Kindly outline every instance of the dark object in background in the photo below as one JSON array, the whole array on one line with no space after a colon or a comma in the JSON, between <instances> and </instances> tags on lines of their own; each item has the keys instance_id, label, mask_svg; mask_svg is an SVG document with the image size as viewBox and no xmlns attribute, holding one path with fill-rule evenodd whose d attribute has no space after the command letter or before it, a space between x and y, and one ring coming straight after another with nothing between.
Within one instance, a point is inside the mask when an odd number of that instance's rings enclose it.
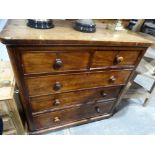
<instances>
[{"instance_id":1,"label":"dark object in background","mask_svg":"<svg viewBox=\"0 0 155 155\"><path fill-rule=\"evenodd\" d=\"M38 29L49 29L54 27L53 22L51 19L28 19L28 21L27 25L30 27Z\"/></svg>"},{"instance_id":2,"label":"dark object in background","mask_svg":"<svg viewBox=\"0 0 155 155\"><path fill-rule=\"evenodd\" d=\"M1 117L0 119L0 135L2 135L3 131L3 122Z\"/></svg>"},{"instance_id":3,"label":"dark object in background","mask_svg":"<svg viewBox=\"0 0 155 155\"><path fill-rule=\"evenodd\" d=\"M127 29L132 30L133 30L133 28L136 24L138 21L138 19L132 19L131 21L130 19L129 26L128 24Z\"/></svg>"},{"instance_id":4,"label":"dark object in background","mask_svg":"<svg viewBox=\"0 0 155 155\"><path fill-rule=\"evenodd\" d=\"M155 36L155 19L146 19L142 26L140 31L144 33L145 33Z\"/></svg>"},{"instance_id":5,"label":"dark object in background","mask_svg":"<svg viewBox=\"0 0 155 155\"><path fill-rule=\"evenodd\" d=\"M75 21L75 26L74 27L77 31L89 33L92 33L96 31L96 26L93 20L89 19L79 19Z\"/></svg>"}]
</instances>

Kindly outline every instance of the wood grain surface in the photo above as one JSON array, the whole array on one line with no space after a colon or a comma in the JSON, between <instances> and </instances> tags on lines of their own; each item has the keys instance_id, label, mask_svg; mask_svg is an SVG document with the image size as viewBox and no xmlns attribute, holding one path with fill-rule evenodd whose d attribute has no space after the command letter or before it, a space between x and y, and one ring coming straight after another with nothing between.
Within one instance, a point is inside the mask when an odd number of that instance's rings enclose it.
<instances>
[{"instance_id":1,"label":"wood grain surface","mask_svg":"<svg viewBox=\"0 0 155 155\"><path fill-rule=\"evenodd\" d=\"M67 123L73 122L79 120L86 119L86 118L88 119L95 116L99 116L105 114L109 114L107 113L111 110L113 103L114 105L114 101L109 101L111 102L106 102L95 104L82 105L80 106L68 109L62 110L57 111L43 114L39 115L34 117L34 121L36 128L36 129L40 129L44 128L53 127L59 125L63 125Z\"/></svg>"},{"instance_id":2,"label":"wood grain surface","mask_svg":"<svg viewBox=\"0 0 155 155\"><path fill-rule=\"evenodd\" d=\"M127 31L114 31L105 29L103 23L99 22L96 23L96 32L94 33L84 33L76 31L75 31L73 27L74 23L70 21L62 20L54 20L54 25L56 26L52 29L48 29L44 30L34 29L27 26L27 20L23 20L19 19L20 20L8 20L7 24L6 25L0 34L0 38L3 43L8 44L28 44L26 45L43 44L81 44L104 45L102 44L107 45L105 44L112 45L118 45L139 46L148 46L152 43L151 41L141 37L141 36L133 32Z\"/></svg>"},{"instance_id":3,"label":"wood grain surface","mask_svg":"<svg viewBox=\"0 0 155 155\"><path fill-rule=\"evenodd\" d=\"M96 51L94 55L91 68L95 68L100 67L98 68L109 66L117 66L130 65L134 66L138 57L140 53L140 51L127 51L123 50L125 51ZM123 59L123 61L122 62L118 62L117 59L118 57L122 57Z\"/></svg>"},{"instance_id":4,"label":"wood grain surface","mask_svg":"<svg viewBox=\"0 0 155 155\"><path fill-rule=\"evenodd\" d=\"M51 94L63 92L73 91L78 89L82 89L105 86L110 86L124 84L128 78L131 72L131 70L122 70L120 71L116 71L98 72L94 72L90 73L88 72L80 74L71 74L55 75L43 76L32 78L27 78L27 80L26 80L29 93L30 96L43 95L47 94ZM60 89L56 91L54 88L57 83L60 83L61 87ZM117 80L113 82L111 78L113 77Z\"/></svg>"},{"instance_id":5,"label":"wood grain surface","mask_svg":"<svg viewBox=\"0 0 155 155\"><path fill-rule=\"evenodd\" d=\"M33 52L29 51L31 52L24 52L22 53L22 57L24 68L24 72L27 73L41 73L50 72L48 73L55 72L65 71L76 70L86 70L88 65L89 57L89 53L84 51L80 51L66 52L56 51L58 52L50 51L43 51L45 52L37 51ZM62 64L59 68L53 67L57 65L57 60L61 61ZM81 60L82 58L82 62Z\"/></svg>"},{"instance_id":6,"label":"wood grain surface","mask_svg":"<svg viewBox=\"0 0 155 155\"><path fill-rule=\"evenodd\" d=\"M112 87L95 89L79 91L74 92L57 94L51 95L47 95L38 97L34 97L30 99L31 101L32 109L34 113L36 113L42 111L55 110L59 109L68 108L72 106L83 104L85 104L89 102L93 102L92 103L96 101L112 99L116 99L122 87L120 86L116 86L118 87Z\"/></svg>"}]
</instances>

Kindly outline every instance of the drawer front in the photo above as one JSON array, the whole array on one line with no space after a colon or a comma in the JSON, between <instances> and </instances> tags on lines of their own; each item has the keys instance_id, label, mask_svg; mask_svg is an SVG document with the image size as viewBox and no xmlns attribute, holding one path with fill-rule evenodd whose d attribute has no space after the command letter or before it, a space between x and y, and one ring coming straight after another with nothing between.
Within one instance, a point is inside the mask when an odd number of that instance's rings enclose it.
<instances>
[{"instance_id":1,"label":"drawer front","mask_svg":"<svg viewBox=\"0 0 155 155\"><path fill-rule=\"evenodd\" d=\"M126 70L122 70L120 71L115 71L97 72L93 72L77 74L72 74L56 75L44 76L29 78L26 80L28 88L29 94L31 96L47 94L53 94L57 93L70 91L80 89L90 88L97 87L106 86L110 86L122 84L126 84L125 83L129 76L131 72L132 71Z\"/></svg>"},{"instance_id":2,"label":"drawer front","mask_svg":"<svg viewBox=\"0 0 155 155\"><path fill-rule=\"evenodd\" d=\"M51 52L45 51L43 52L38 51L34 52L24 52L22 53L22 57L24 72L28 74L29 73L44 73L57 72L64 71L81 70L86 70L88 65L89 55L89 53L84 51L82 52ZM82 62L81 60L82 58Z\"/></svg>"},{"instance_id":3,"label":"drawer front","mask_svg":"<svg viewBox=\"0 0 155 155\"><path fill-rule=\"evenodd\" d=\"M64 108L68 106L72 106L74 105L86 103L90 102L94 102L98 100L102 100L113 99L117 98L118 95L122 87L120 86L116 87L112 87L97 89L87 90L74 92L58 94L43 96L39 97L35 97L31 98L31 104L32 110L33 112L37 112L51 109L55 110L60 108Z\"/></svg>"},{"instance_id":4,"label":"drawer front","mask_svg":"<svg viewBox=\"0 0 155 155\"><path fill-rule=\"evenodd\" d=\"M111 66L119 66L128 65L132 65L134 66L138 57L140 53L140 51L96 51L94 55L91 68L99 68Z\"/></svg>"},{"instance_id":5,"label":"drawer front","mask_svg":"<svg viewBox=\"0 0 155 155\"><path fill-rule=\"evenodd\" d=\"M114 101L110 101L112 102L104 102L96 104L94 104L84 105L68 109L58 111L47 113L42 114L40 115L34 116L34 122L36 126L36 129L38 129L52 127L65 124L68 123L80 120L93 117L96 116L107 114L109 113L114 103Z\"/></svg>"}]
</instances>

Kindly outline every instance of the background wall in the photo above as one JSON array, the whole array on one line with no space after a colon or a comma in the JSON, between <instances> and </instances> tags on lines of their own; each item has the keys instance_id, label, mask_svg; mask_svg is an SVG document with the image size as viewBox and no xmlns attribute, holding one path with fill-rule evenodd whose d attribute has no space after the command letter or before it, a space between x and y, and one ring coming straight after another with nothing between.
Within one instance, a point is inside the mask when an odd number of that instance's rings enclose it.
<instances>
[{"instance_id":1,"label":"background wall","mask_svg":"<svg viewBox=\"0 0 155 155\"><path fill-rule=\"evenodd\" d=\"M3 61L8 61L9 59L9 55L8 57L7 51L5 45L4 46L1 42L0 45L0 60ZM2 30L5 25L7 21L7 19L0 19L0 32Z\"/></svg>"}]
</instances>

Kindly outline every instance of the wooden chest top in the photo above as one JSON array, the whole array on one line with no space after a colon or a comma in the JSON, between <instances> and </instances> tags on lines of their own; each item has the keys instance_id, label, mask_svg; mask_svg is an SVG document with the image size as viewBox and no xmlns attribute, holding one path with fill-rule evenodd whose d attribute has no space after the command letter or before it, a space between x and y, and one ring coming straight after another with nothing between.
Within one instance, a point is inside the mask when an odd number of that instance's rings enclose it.
<instances>
[{"instance_id":1,"label":"wooden chest top","mask_svg":"<svg viewBox=\"0 0 155 155\"><path fill-rule=\"evenodd\" d=\"M73 27L74 23L73 21L59 20L55 20L53 21L55 26L53 29L48 29L44 30L29 28L26 24L27 20L8 20L8 21L2 32L0 34L0 40L5 44L24 44L28 45L41 44L56 44L60 45L67 44L73 45L74 44L78 44L82 45L83 44L87 44L89 45L93 43L93 45L102 45L106 46L107 44L113 46L125 45L132 46L141 46L145 47L149 46L152 42L148 40L133 32L127 31L116 31L108 30L104 28L105 26L104 24L99 22L99 21L100 20L96 21L96 32L94 33L84 33L76 31Z\"/></svg>"}]
</instances>

